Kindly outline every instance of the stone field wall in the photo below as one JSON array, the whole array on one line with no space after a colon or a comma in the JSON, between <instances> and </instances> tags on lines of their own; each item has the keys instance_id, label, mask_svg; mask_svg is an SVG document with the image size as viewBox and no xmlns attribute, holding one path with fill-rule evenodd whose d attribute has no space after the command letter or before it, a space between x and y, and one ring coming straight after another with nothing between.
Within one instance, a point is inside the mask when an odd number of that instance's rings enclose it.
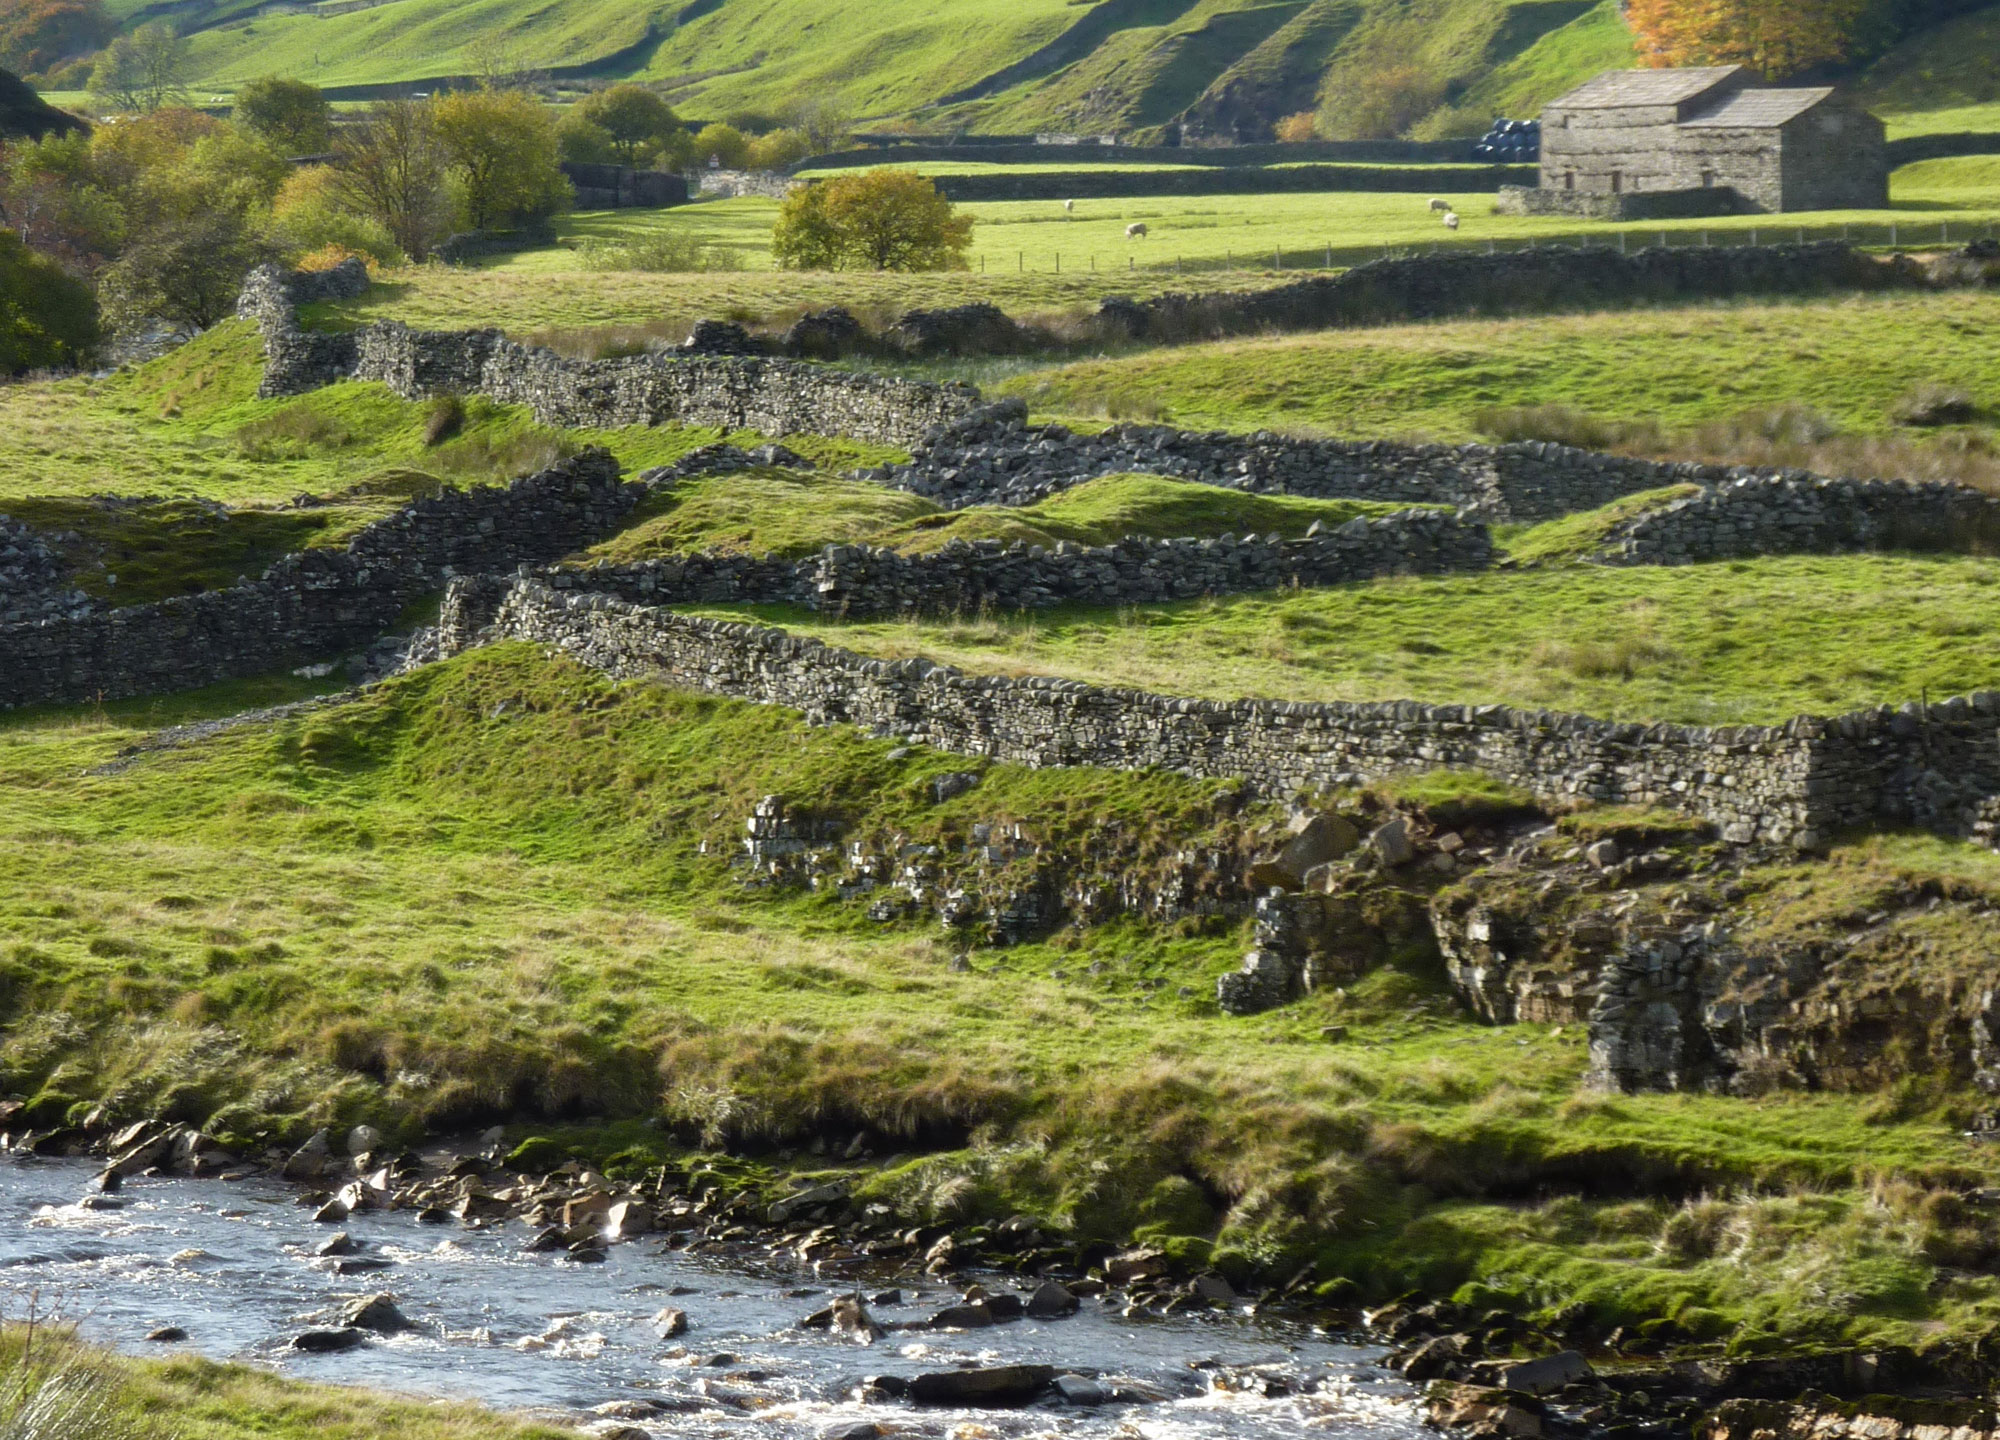
<instances>
[{"instance_id":1,"label":"stone field wall","mask_svg":"<svg viewBox=\"0 0 2000 1440\"><path fill-rule=\"evenodd\" d=\"M1002 402L924 440L908 463L863 470L859 477L917 493L952 508L983 504L1026 505L1097 476L1124 473L1156 474L1254 492L1439 505L1494 522L1535 521L1593 508L1630 494L1688 483L1707 485L1773 472L1619 457L1543 442L1485 446L1415 445L1401 442L1304 439L1269 433L1188 432L1162 426L1126 424L1083 436L1059 426L1030 426L1020 402Z\"/></svg>"},{"instance_id":2,"label":"stone field wall","mask_svg":"<svg viewBox=\"0 0 2000 1440\"><path fill-rule=\"evenodd\" d=\"M1436 512L1419 511L1373 519L1364 518L1299 539L1151 540L1132 537L1104 547L1036 547L992 541L954 542L933 553L914 555L861 545L838 546L803 561L707 554L676 556L634 565L559 570L544 577L553 588L612 595L641 604L712 603L788 603L843 617L1008 612L1066 604L1113 606L1257 592L1295 585L1320 588L1394 574L1428 574L1483 569L1494 551L1485 526Z\"/></svg>"},{"instance_id":3,"label":"stone field wall","mask_svg":"<svg viewBox=\"0 0 2000 1440\"><path fill-rule=\"evenodd\" d=\"M1878 820L1956 830L1978 798L2000 791L2000 692L1767 727L1701 727L1613 722L1509 707L1196 700L1052 679L969 675L925 660L878 661L763 626L688 617L599 594L569 593L525 579L454 582L442 622L448 654L480 638L541 643L615 677L655 679L680 688L794 708L813 721L887 730L948 751L1033 766L1082 765L1244 779L1264 794L1281 796L1437 768L1475 769L1556 803L1572 800L1668 807L1698 815L1731 841L1818 845L1841 827Z\"/></svg>"},{"instance_id":4,"label":"stone field wall","mask_svg":"<svg viewBox=\"0 0 2000 1440\"><path fill-rule=\"evenodd\" d=\"M2000 549L2000 500L1955 484L1841 480L1793 476L1744 476L1638 516L1613 532L1600 558L1618 564L1674 564L1790 553L1826 554L1857 550L1897 550L1992 553Z\"/></svg>"},{"instance_id":5,"label":"stone field wall","mask_svg":"<svg viewBox=\"0 0 2000 1440\"><path fill-rule=\"evenodd\" d=\"M594 450L508 487L443 492L366 528L344 549L307 550L284 558L251 584L158 602L0 627L0 708L162 693L270 671L353 649L389 630L413 601L442 587L453 574L502 570L549 561L612 532L639 497L640 487L623 483L610 456Z\"/></svg>"}]
</instances>

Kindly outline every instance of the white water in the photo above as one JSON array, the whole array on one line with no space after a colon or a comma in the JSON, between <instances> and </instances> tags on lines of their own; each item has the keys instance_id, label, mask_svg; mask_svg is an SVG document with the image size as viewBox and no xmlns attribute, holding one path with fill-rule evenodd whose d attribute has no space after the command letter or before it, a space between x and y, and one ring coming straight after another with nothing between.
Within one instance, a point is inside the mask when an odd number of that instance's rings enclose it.
<instances>
[{"instance_id":1,"label":"white water","mask_svg":"<svg viewBox=\"0 0 2000 1440\"><path fill-rule=\"evenodd\" d=\"M0 1161L0 1315L13 1319L53 1306L90 1339L132 1352L161 1353L178 1347L146 1344L147 1331L174 1324L189 1332L185 1348L318 1381L468 1399L575 1419L608 1400L655 1400L674 1407L673 1415L634 1423L662 1437L815 1437L837 1422L872 1418L897 1431L943 1437L1118 1437L1123 1440L1180 1440L1298 1434L1413 1440L1421 1430L1408 1386L1370 1363L1376 1352L1336 1343L1303 1327L1228 1315L1131 1320L1092 1299L1076 1317L955 1333L891 1333L871 1347L793 1326L836 1292L802 1265L686 1257L647 1239L613 1247L607 1264L580 1267L520 1249L530 1230L520 1222L481 1229L419 1225L408 1211L354 1215L342 1228L390 1268L367 1275L335 1276L311 1253L336 1227L316 1225L290 1189L269 1181L128 1180L114 1210L81 1209L93 1165L9 1157ZM850 1393L860 1376L946 1369L961 1361L1044 1363L1155 1387L1171 1397L1158 1403L1082 1409L1046 1402L1021 1410L956 1411L854 1401ZM293 1334L328 1323L344 1298L386 1290L419 1329L343 1353L310 1356L287 1348ZM1200 1362L1274 1366L1308 1393L1273 1398L1212 1386ZM921 1278L903 1281L904 1305L876 1308L879 1320L915 1320L959 1299L955 1291ZM647 1323L666 1304L688 1313L689 1334L663 1343Z\"/></svg>"}]
</instances>

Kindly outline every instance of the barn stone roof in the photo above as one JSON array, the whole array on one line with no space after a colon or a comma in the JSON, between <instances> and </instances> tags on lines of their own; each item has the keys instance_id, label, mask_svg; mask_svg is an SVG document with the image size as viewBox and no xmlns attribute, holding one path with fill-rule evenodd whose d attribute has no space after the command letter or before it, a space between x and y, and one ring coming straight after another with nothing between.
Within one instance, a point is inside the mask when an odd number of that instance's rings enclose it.
<instances>
[{"instance_id":1,"label":"barn stone roof","mask_svg":"<svg viewBox=\"0 0 2000 1440\"><path fill-rule=\"evenodd\" d=\"M1673 69L1609 70L1549 104L1557 107L1587 109L1680 105L1743 73L1745 67L1735 65Z\"/></svg>"},{"instance_id":2,"label":"barn stone roof","mask_svg":"<svg viewBox=\"0 0 2000 1440\"><path fill-rule=\"evenodd\" d=\"M1795 88L1791 89L1759 89L1739 91L1680 122L1687 127L1778 128L1827 100L1835 92L1830 88Z\"/></svg>"}]
</instances>

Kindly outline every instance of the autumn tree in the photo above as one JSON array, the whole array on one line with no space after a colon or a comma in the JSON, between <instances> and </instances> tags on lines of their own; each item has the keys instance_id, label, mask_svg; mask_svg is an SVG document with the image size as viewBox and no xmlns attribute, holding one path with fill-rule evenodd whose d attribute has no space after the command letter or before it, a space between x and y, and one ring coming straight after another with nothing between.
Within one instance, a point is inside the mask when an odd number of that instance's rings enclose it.
<instances>
[{"instance_id":1,"label":"autumn tree","mask_svg":"<svg viewBox=\"0 0 2000 1440\"><path fill-rule=\"evenodd\" d=\"M971 243L972 218L957 213L930 180L909 170L877 169L791 190L782 203L773 238L773 253L781 267L797 269L859 268L906 271L962 269Z\"/></svg>"},{"instance_id":2,"label":"autumn tree","mask_svg":"<svg viewBox=\"0 0 2000 1440\"><path fill-rule=\"evenodd\" d=\"M306 81L267 75L247 83L235 94L234 117L291 156L325 153L331 142L331 106L320 89Z\"/></svg>"},{"instance_id":3,"label":"autumn tree","mask_svg":"<svg viewBox=\"0 0 2000 1440\"><path fill-rule=\"evenodd\" d=\"M432 101L432 127L445 157L462 182L467 220L473 229L522 224L546 218L564 208L571 195L559 168L556 128L548 109L522 91L482 89L445 94Z\"/></svg>"},{"instance_id":4,"label":"autumn tree","mask_svg":"<svg viewBox=\"0 0 2000 1440\"><path fill-rule=\"evenodd\" d=\"M1627 19L1647 64L1658 67L1743 64L1774 80L1852 58L1873 17L1874 0L1643 0L1628 0Z\"/></svg>"},{"instance_id":5,"label":"autumn tree","mask_svg":"<svg viewBox=\"0 0 2000 1440\"><path fill-rule=\"evenodd\" d=\"M410 259L421 262L444 232L450 218L445 187L449 160L438 136L429 104L406 100L386 100L373 105L359 124L343 127L335 145L338 196L346 207L379 223Z\"/></svg>"},{"instance_id":6,"label":"autumn tree","mask_svg":"<svg viewBox=\"0 0 2000 1440\"><path fill-rule=\"evenodd\" d=\"M0 66L23 75L40 75L58 66L61 62L100 49L111 36L114 26L100 0L5 0L0 5Z\"/></svg>"}]
</instances>

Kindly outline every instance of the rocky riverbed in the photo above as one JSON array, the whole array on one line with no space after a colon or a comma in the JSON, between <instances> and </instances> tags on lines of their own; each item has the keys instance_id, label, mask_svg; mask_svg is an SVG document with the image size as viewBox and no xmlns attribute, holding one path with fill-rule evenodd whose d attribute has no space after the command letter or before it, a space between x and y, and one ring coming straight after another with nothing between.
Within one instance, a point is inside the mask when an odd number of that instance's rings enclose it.
<instances>
[{"instance_id":1,"label":"rocky riverbed","mask_svg":"<svg viewBox=\"0 0 2000 1440\"><path fill-rule=\"evenodd\" d=\"M503 1204L467 1217L366 1204L333 1221L314 1192L266 1173L229 1180L138 1173L102 1188L101 1162L14 1154L0 1162L0 1309L17 1318L33 1303L80 1321L85 1337L132 1351L181 1349L268 1365L312 1380L472 1398L503 1408L538 1411L626 1440L650 1436L1092 1436L1227 1437L1299 1432L1409 1438L1421 1430L1414 1388L1376 1363L1381 1354L1293 1321L1251 1316L1233 1298L1158 1315L1122 1285L1102 1291L1080 1279L1072 1302L1036 1304L1037 1280L802 1255L769 1229L716 1244L651 1226L627 1242L571 1249Z\"/></svg>"}]
</instances>

